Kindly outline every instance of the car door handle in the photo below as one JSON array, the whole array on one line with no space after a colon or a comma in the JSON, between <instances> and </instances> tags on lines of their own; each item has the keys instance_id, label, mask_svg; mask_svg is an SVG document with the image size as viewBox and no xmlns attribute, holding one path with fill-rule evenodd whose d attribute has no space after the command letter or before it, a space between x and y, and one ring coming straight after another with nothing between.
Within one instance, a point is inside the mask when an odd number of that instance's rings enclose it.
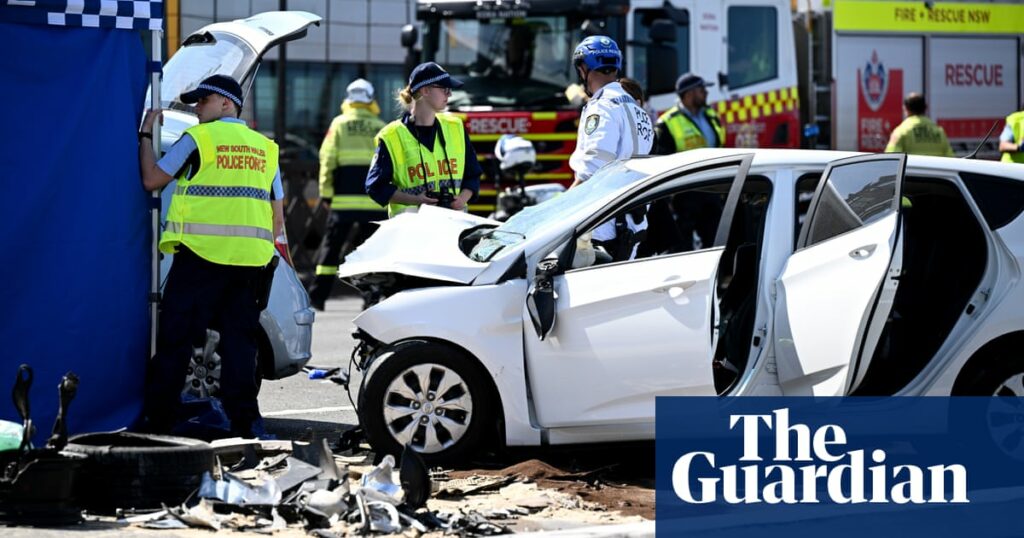
<instances>
[{"instance_id":1,"label":"car door handle","mask_svg":"<svg viewBox=\"0 0 1024 538\"><path fill-rule=\"evenodd\" d=\"M695 284L697 282L693 281L674 280L665 283L651 290L654 292L659 293L666 293L673 289L679 289L680 291L684 291Z\"/></svg>"},{"instance_id":2,"label":"car door handle","mask_svg":"<svg viewBox=\"0 0 1024 538\"><path fill-rule=\"evenodd\" d=\"M854 250L849 253L850 257L856 259L865 259L869 257L873 254L876 249L877 245L872 244L860 247Z\"/></svg>"}]
</instances>

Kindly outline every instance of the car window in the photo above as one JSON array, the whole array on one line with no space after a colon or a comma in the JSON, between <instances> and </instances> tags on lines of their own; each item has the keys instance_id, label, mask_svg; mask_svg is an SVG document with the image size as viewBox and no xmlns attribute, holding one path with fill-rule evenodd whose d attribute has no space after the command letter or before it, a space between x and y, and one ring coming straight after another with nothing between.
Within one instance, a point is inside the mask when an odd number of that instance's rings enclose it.
<instances>
[{"instance_id":1,"label":"car window","mask_svg":"<svg viewBox=\"0 0 1024 538\"><path fill-rule=\"evenodd\" d=\"M1018 217L1024 209L1024 182L995 176L963 172L960 175L972 197L982 213L990 229L995 230L1007 225Z\"/></svg>"},{"instance_id":2,"label":"car window","mask_svg":"<svg viewBox=\"0 0 1024 538\"><path fill-rule=\"evenodd\" d=\"M897 180L901 164L897 159L888 159L841 164L832 168L823 186L819 187L818 198L808 225L809 229L805 246L810 246L877 220L896 209Z\"/></svg>"},{"instance_id":3,"label":"car window","mask_svg":"<svg viewBox=\"0 0 1024 538\"><path fill-rule=\"evenodd\" d=\"M807 214L813 196L821 177L821 173L815 172L802 175L798 179L796 183L795 196L795 215L793 245L795 251L802 227L806 220Z\"/></svg>"},{"instance_id":4,"label":"car window","mask_svg":"<svg viewBox=\"0 0 1024 538\"><path fill-rule=\"evenodd\" d=\"M731 90L774 79L778 76L778 14L775 7L732 6L728 8L727 18L728 24L728 85Z\"/></svg>"},{"instance_id":5,"label":"car window","mask_svg":"<svg viewBox=\"0 0 1024 538\"><path fill-rule=\"evenodd\" d=\"M647 174L630 167L627 161L618 161L603 167L587 181L551 199L536 205L527 207L504 223L484 236L470 252L470 258L476 261L486 261L503 255L502 250L519 243L542 230L570 220L578 220L577 214L589 208L597 202L642 179Z\"/></svg>"},{"instance_id":6,"label":"car window","mask_svg":"<svg viewBox=\"0 0 1024 538\"><path fill-rule=\"evenodd\" d=\"M214 34L208 33L192 36L168 61L164 67L160 91L162 107L190 111L193 107L181 103L179 99L180 94L193 89L199 82L212 75L219 74L229 76L245 84L244 76L255 61L255 53L249 45L232 35L218 32ZM147 92L146 103L150 102L150 97Z\"/></svg>"}]
</instances>

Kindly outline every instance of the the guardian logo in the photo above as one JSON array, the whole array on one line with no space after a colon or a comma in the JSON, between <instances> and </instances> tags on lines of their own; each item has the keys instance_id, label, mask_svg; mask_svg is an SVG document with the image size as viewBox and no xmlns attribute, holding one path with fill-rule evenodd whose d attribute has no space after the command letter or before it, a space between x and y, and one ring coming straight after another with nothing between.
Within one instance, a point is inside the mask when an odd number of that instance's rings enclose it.
<instances>
[{"instance_id":1,"label":"the guardian logo","mask_svg":"<svg viewBox=\"0 0 1024 538\"><path fill-rule=\"evenodd\" d=\"M867 455L863 449L844 451L848 436L841 426L830 424L813 430L806 424L790 424L788 408L773 410L772 414L730 415L728 428L742 430L742 455L738 461L751 464L717 466L715 453L703 451L689 452L678 458L672 468L672 484L675 495L685 503L702 504L722 501L732 504L766 503L771 504L809 504L827 502L842 504L870 503L929 504L967 503L967 469L961 464L933 465L924 468L914 465L890 465L886 463L887 455L883 449L874 449ZM774 451L766 463L767 449L763 452L758 437L767 433L774 437Z\"/></svg>"}]
</instances>

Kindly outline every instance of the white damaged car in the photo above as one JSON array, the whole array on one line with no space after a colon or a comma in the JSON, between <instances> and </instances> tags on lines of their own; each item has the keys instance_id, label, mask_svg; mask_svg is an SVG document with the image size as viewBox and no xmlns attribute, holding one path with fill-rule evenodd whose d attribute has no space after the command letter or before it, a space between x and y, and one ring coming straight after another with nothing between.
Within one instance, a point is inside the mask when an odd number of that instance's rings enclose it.
<instances>
[{"instance_id":1,"label":"white damaged car","mask_svg":"<svg viewBox=\"0 0 1024 538\"><path fill-rule=\"evenodd\" d=\"M1024 292L1019 281L1024 245L1024 167L991 162L899 155L862 155L826 151L718 149L611 163L579 188L517 214L503 224L433 207L389 220L341 266L339 276L383 289L385 298L354 319L360 344L353 354L349 390L373 447L393 454L408 444L433 460L453 459L493 441L517 446L654 439L655 396L714 395L1024 395ZM695 193L716 202L721 215L713 244L686 248L643 249L636 260L613 262L592 251L587 234L601 223L636 208L675 202Z\"/></svg>"}]
</instances>

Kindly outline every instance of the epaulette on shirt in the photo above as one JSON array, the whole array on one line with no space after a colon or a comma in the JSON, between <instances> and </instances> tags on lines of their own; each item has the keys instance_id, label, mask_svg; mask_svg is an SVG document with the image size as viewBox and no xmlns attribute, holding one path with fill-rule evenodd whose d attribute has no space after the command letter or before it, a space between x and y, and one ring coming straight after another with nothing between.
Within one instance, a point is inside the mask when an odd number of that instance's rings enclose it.
<instances>
[{"instance_id":1,"label":"epaulette on shirt","mask_svg":"<svg viewBox=\"0 0 1024 538\"><path fill-rule=\"evenodd\" d=\"M634 98L628 94L624 94L610 99L611 102L618 105L622 105L631 103L633 104L637 104Z\"/></svg>"}]
</instances>

